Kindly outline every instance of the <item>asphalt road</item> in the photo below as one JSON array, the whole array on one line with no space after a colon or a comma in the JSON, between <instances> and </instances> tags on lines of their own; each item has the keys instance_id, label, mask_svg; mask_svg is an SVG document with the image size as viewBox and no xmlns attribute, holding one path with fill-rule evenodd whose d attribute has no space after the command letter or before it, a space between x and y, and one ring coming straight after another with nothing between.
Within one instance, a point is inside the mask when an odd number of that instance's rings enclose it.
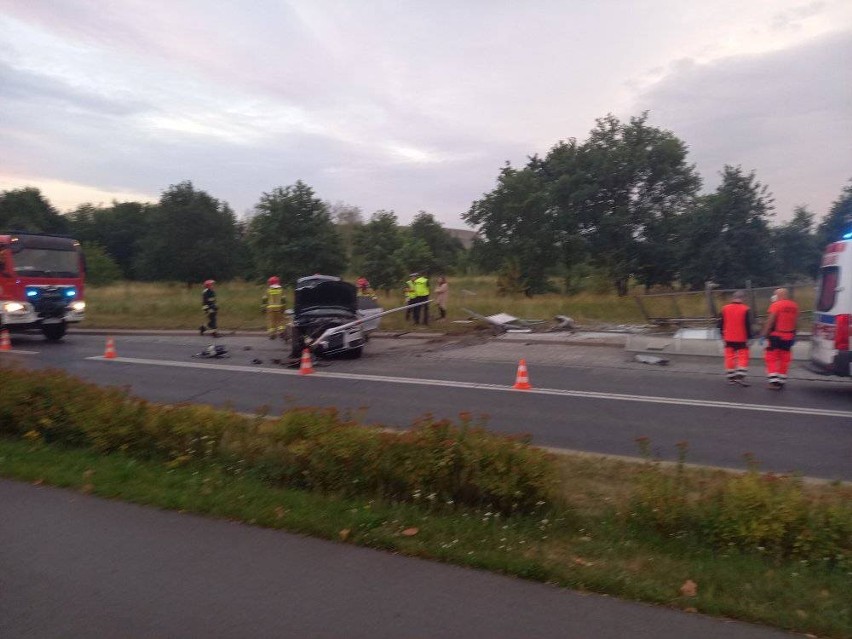
<instances>
[{"instance_id":1,"label":"asphalt road","mask_svg":"<svg viewBox=\"0 0 852 639\"><path fill-rule=\"evenodd\" d=\"M622 350L597 346L435 342L397 339L372 340L361 360L317 361L316 374L304 377L273 360L287 360L284 344L250 336L224 338L218 341L229 349L228 359L193 358L211 341L195 336L122 335L116 338L117 360L103 360L104 336L71 333L62 344L50 344L35 336L14 337L12 352L1 355L29 366L58 367L97 383L129 386L133 393L160 402L199 402L251 412L266 406L273 414L289 406L335 406L356 412L366 421L404 428L428 412L438 417L454 417L463 411L486 417L488 429L510 433L531 433L535 444L606 454L637 456L636 437L649 436L655 456L673 460L677 441L689 442L688 462L742 469L744 452L755 454L765 471L800 473L818 478L852 480L852 383L793 377L784 392L767 391L757 378L751 388L727 386L720 373L721 363L710 358L674 362L666 368L630 363ZM518 357L526 357L534 390L525 392L512 390Z\"/></svg>"},{"instance_id":2,"label":"asphalt road","mask_svg":"<svg viewBox=\"0 0 852 639\"><path fill-rule=\"evenodd\" d=\"M775 630L565 590L512 578L264 529L94 498L69 491L0 480L0 638L45 639L76 637L137 639L196 638L302 638L461 637L516 638L677 639L778 639L792 636Z\"/></svg>"}]
</instances>

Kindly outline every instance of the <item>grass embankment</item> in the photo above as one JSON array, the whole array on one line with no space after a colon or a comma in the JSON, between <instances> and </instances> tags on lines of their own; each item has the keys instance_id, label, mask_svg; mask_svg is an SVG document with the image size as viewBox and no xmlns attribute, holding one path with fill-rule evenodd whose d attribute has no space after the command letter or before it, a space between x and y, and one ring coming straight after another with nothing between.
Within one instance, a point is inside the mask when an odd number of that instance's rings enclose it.
<instances>
[{"instance_id":1,"label":"grass embankment","mask_svg":"<svg viewBox=\"0 0 852 639\"><path fill-rule=\"evenodd\" d=\"M136 399L117 389L100 389L60 373L37 373L0 368L0 475L164 507L190 511L471 566L567 586L835 637L852 637L852 490L847 486L806 486L794 479L757 473L734 474L578 457L554 458L518 439L495 436L476 429L464 415L458 425L424 420L411 433L400 435L364 427L328 410L295 410L275 419L251 418L198 406L162 407Z\"/></svg>"},{"instance_id":2,"label":"grass embankment","mask_svg":"<svg viewBox=\"0 0 852 639\"><path fill-rule=\"evenodd\" d=\"M482 315L504 312L520 318L550 320L556 315L566 315L585 325L644 324L646 319L632 296L619 298L616 294L584 292L569 296L557 294L538 295L532 298L496 296L495 277L461 277L450 279L449 322L432 322L443 331L464 332L473 327L451 322L470 318L465 308ZM121 282L113 285L87 288L87 328L197 329L203 319L200 300L201 287L175 283ZM225 330L262 330L265 326L265 320L260 308L264 287L255 283L230 282L216 285L220 307L219 324ZM670 297L645 298L646 312L655 317L701 317L707 315L705 294L701 293L678 294L675 301ZM413 329L401 313L381 318L382 330L400 331ZM403 304L401 291L390 295L378 292L380 304L387 310ZM796 298L803 310L812 308L813 292L809 287L800 287L796 292ZM763 291L756 304L759 313L765 312L768 292ZM293 300L292 290L286 290L286 299L291 305ZM434 319L438 314L434 305L430 312ZM725 302L717 295L717 308ZM637 288L636 295L643 291Z\"/></svg>"}]
</instances>

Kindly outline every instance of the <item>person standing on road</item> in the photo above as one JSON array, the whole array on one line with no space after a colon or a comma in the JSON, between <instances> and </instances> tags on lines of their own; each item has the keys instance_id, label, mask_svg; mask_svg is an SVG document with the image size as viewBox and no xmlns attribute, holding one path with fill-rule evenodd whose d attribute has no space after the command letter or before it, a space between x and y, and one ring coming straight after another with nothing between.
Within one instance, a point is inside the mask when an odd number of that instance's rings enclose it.
<instances>
[{"instance_id":1,"label":"person standing on road","mask_svg":"<svg viewBox=\"0 0 852 639\"><path fill-rule=\"evenodd\" d=\"M768 338L768 343L764 353L768 383L767 388L774 390L782 390L787 382L787 375L792 355L791 350L795 341L799 310L797 304L789 298L787 288L779 288L774 291L773 301L769 307L768 314L761 334L761 338Z\"/></svg>"},{"instance_id":2,"label":"person standing on road","mask_svg":"<svg viewBox=\"0 0 852 639\"><path fill-rule=\"evenodd\" d=\"M404 294L405 304L410 308L406 308L405 315L405 320L409 321L413 319L413 309L409 307L413 303L415 296L415 290L414 281L418 274L416 273L411 273L405 283Z\"/></svg>"},{"instance_id":3,"label":"person standing on road","mask_svg":"<svg viewBox=\"0 0 852 639\"><path fill-rule=\"evenodd\" d=\"M438 278L438 283L435 290L435 299L440 315L439 319L443 321L446 317L446 311L448 299L448 293L449 289L446 277L442 276Z\"/></svg>"},{"instance_id":4,"label":"person standing on road","mask_svg":"<svg viewBox=\"0 0 852 639\"><path fill-rule=\"evenodd\" d=\"M428 302L430 293L428 278L424 275L419 275L414 281L414 293L413 304ZM428 303L421 306L415 306L413 309L414 323L420 325L421 311L423 320L422 324L428 326L429 322L429 318Z\"/></svg>"},{"instance_id":5,"label":"person standing on road","mask_svg":"<svg viewBox=\"0 0 852 639\"><path fill-rule=\"evenodd\" d=\"M216 281L209 279L204 282L204 289L202 295L202 309L206 316L206 327L203 323L199 328L199 333L203 336L207 330L212 331L212 337L219 338L217 319L218 309L214 287Z\"/></svg>"},{"instance_id":6,"label":"person standing on road","mask_svg":"<svg viewBox=\"0 0 852 639\"><path fill-rule=\"evenodd\" d=\"M271 276L267 282L268 286L262 300L262 309L265 313L267 318L267 332L269 340L273 340L277 337L284 338L285 332L284 319L284 315L283 311L285 302L283 294L283 290L280 284L280 278L276 276Z\"/></svg>"},{"instance_id":7,"label":"person standing on road","mask_svg":"<svg viewBox=\"0 0 852 639\"><path fill-rule=\"evenodd\" d=\"M753 336L752 328L753 324L753 317L750 309L744 302L745 295L743 291L739 290L733 293L731 301L722 308L720 318L718 323L724 345L724 361L728 383L745 385L749 356L749 341Z\"/></svg>"}]
</instances>

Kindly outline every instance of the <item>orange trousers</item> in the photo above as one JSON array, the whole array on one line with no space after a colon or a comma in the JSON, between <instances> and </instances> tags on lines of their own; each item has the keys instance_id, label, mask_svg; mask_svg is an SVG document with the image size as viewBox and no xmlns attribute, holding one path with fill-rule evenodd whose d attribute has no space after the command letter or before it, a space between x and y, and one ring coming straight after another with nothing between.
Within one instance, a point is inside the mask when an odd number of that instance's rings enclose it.
<instances>
[{"instance_id":1,"label":"orange trousers","mask_svg":"<svg viewBox=\"0 0 852 639\"><path fill-rule=\"evenodd\" d=\"M729 378L740 377L744 377L747 371L749 359L749 349L747 344L743 343L744 344L726 342L724 349L725 365L726 373Z\"/></svg>"}]
</instances>

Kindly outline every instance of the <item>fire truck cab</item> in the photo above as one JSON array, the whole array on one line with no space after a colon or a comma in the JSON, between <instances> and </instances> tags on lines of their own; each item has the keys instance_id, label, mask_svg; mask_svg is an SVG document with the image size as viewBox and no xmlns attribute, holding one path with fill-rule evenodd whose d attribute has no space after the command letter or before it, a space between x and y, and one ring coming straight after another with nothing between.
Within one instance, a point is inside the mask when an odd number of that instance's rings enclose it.
<instances>
[{"instance_id":1,"label":"fire truck cab","mask_svg":"<svg viewBox=\"0 0 852 639\"><path fill-rule=\"evenodd\" d=\"M815 372L828 375L847 376L852 375L852 355L850 355L850 318L852 318L852 232L844 235L842 240L829 244L825 249L818 278L819 282L814 319L811 356L809 368Z\"/></svg>"},{"instance_id":2,"label":"fire truck cab","mask_svg":"<svg viewBox=\"0 0 852 639\"><path fill-rule=\"evenodd\" d=\"M66 236L11 231L6 233L0 232L0 329L15 332L41 331L48 340L57 341L63 337L69 324L82 321L85 316L84 288L85 264L79 242Z\"/></svg>"}]
</instances>

